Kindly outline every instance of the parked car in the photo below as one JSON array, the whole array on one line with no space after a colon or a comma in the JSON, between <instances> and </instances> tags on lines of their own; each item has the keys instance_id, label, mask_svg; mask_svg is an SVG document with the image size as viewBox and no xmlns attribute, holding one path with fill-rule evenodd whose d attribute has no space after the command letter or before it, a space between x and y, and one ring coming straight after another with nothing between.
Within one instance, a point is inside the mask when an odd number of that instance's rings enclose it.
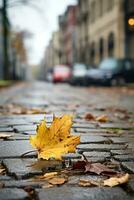
<instances>
[{"instance_id":1,"label":"parked car","mask_svg":"<svg viewBox=\"0 0 134 200\"><path fill-rule=\"evenodd\" d=\"M45 77L47 82L52 82L53 80L53 68L51 68L47 70L46 75Z\"/></svg>"},{"instance_id":2,"label":"parked car","mask_svg":"<svg viewBox=\"0 0 134 200\"><path fill-rule=\"evenodd\" d=\"M70 78L71 74L71 70L69 66L63 65L56 65L53 70L53 81L54 83L63 82L68 82Z\"/></svg>"},{"instance_id":3,"label":"parked car","mask_svg":"<svg viewBox=\"0 0 134 200\"><path fill-rule=\"evenodd\" d=\"M99 69L89 70L86 77L88 84L108 85L114 86L117 85L123 85L128 82L134 82L134 61L130 59L121 59L110 58L103 60L100 64L98 68Z\"/></svg>"},{"instance_id":4,"label":"parked car","mask_svg":"<svg viewBox=\"0 0 134 200\"><path fill-rule=\"evenodd\" d=\"M72 74L70 82L71 85L85 85L85 78L87 71L87 66L85 64L79 63L77 63L73 65L72 70Z\"/></svg>"}]
</instances>

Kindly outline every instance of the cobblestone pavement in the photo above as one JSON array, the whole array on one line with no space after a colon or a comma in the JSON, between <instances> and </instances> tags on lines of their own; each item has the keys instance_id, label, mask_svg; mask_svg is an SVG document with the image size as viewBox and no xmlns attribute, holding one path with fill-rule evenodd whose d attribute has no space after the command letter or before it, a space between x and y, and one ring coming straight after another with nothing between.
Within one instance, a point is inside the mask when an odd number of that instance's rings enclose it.
<instances>
[{"instance_id":1,"label":"cobblestone pavement","mask_svg":"<svg viewBox=\"0 0 134 200\"><path fill-rule=\"evenodd\" d=\"M130 200L134 199L134 102L134 90L125 88L74 88L63 84L54 86L50 84L38 82L26 83L15 86L0 92L0 133L6 132L10 133L14 133L14 135L6 140L0 139L0 164L6 168L6 173L0 176L0 200L23 200L27 199L48 200L99 200ZM33 168L31 164L36 161L35 154L27 154L25 158L21 158L21 155L33 149L29 143L29 135L34 134L36 129L36 125L44 118L44 114L22 114L4 113L3 106L11 104L20 105L29 109L34 108L45 109L46 112L54 113L58 116L67 113L75 115L72 131L73 135L81 135L81 144L76 148L84 153L88 160L95 162L107 163L110 162L118 165L120 170L130 174L130 178L128 183L124 185L111 188L109 187L82 187L78 186L78 180L84 177L92 179L98 179L102 176L91 175L91 174L70 176L68 182L62 186L44 189L46 188L42 188L46 181L38 181L30 178L43 174L43 168ZM84 117L87 113L91 113L96 116L99 116L104 114L109 117L110 121L106 123L100 123L92 121L86 121ZM54 165L57 167L58 163Z\"/></svg>"}]
</instances>

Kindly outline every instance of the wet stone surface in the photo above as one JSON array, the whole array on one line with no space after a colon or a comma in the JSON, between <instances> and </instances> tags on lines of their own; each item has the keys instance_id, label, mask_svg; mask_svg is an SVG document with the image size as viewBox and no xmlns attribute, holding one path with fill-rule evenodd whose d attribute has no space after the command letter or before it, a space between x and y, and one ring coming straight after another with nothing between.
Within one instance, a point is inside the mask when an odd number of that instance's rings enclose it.
<instances>
[{"instance_id":1,"label":"wet stone surface","mask_svg":"<svg viewBox=\"0 0 134 200\"><path fill-rule=\"evenodd\" d=\"M100 136L95 136L85 135L83 136L82 134L81 138L80 142L81 140L81 143L104 143L108 141L108 139L104 137Z\"/></svg>"},{"instance_id":2,"label":"wet stone surface","mask_svg":"<svg viewBox=\"0 0 134 200\"><path fill-rule=\"evenodd\" d=\"M114 156L115 159L119 161L134 161L134 155L118 155Z\"/></svg>"},{"instance_id":3,"label":"wet stone surface","mask_svg":"<svg viewBox=\"0 0 134 200\"><path fill-rule=\"evenodd\" d=\"M133 149L128 149L124 150L111 150L111 154L114 155L129 155L127 154L133 155L134 153L132 150Z\"/></svg>"},{"instance_id":4,"label":"wet stone surface","mask_svg":"<svg viewBox=\"0 0 134 200\"><path fill-rule=\"evenodd\" d=\"M0 144L0 159L7 158L20 158L24 153L34 150L29 143L29 141L25 141L23 140L21 141L1 141ZM27 155L27 157L29 156L30 158L30 155Z\"/></svg>"},{"instance_id":5,"label":"wet stone surface","mask_svg":"<svg viewBox=\"0 0 134 200\"><path fill-rule=\"evenodd\" d=\"M0 199L3 200L30 200L29 196L28 195L24 190L15 188L14 189L6 188L2 188L4 189L0 189Z\"/></svg>"},{"instance_id":6,"label":"wet stone surface","mask_svg":"<svg viewBox=\"0 0 134 200\"><path fill-rule=\"evenodd\" d=\"M64 187L46 189L42 190L37 190L37 193L39 197L39 200L43 200L45 197L45 200L53 200L53 197L56 200L88 200L95 200L93 199L100 200L132 200L132 197L128 196L122 189L117 187L115 188L92 188L74 187L66 187L62 186ZM53 194L55 194L54 197L53 196Z\"/></svg>"},{"instance_id":7,"label":"wet stone surface","mask_svg":"<svg viewBox=\"0 0 134 200\"><path fill-rule=\"evenodd\" d=\"M93 151L89 152L84 152L83 154L87 157L100 157L109 158L110 157L110 153L108 152L99 152L99 153L96 151Z\"/></svg>"},{"instance_id":8,"label":"wet stone surface","mask_svg":"<svg viewBox=\"0 0 134 200\"><path fill-rule=\"evenodd\" d=\"M125 149L125 146L124 145L112 144L81 144L77 146L77 149L84 151L110 151L112 148L112 150L121 149Z\"/></svg>"},{"instance_id":9,"label":"wet stone surface","mask_svg":"<svg viewBox=\"0 0 134 200\"><path fill-rule=\"evenodd\" d=\"M134 162L122 162L122 166L127 170L132 173L134 173Z\"/></svg>"},{"instance_id":10,"label":"wet stone surface","mask_svg":"<svg viewBox=\"0 0 134 200\"><path fill-rule=\"evenodd\" d=\"M38 170L33 168L32 165L34 163L38 160L34 159L4 159L3 162L3 164L6 168L8 172L8 174L13 176L17 178L18 179L26 178L34 175L39 175L43 172L39 169Z\"/></svg>"},{"instance_id":11,"label":"wet stone surface","mask_svg":"<svg viewBox=\"0 0 134 200\"><path fill-rule=\"evenodd\" d=\"M81 135L80 139L81 143L77 146L77 152L64 155L64 160L70 160L74 162L84 159L84 158L84 155L89 162L111 163L118 164L122 172L126 173L130 173L130 179L128 183L124 185L111 188L109 187L78 187L79 179L105 180L107 177L100 175L96 175L92 173L80 174L74 174L69 177L67 182L59 187L55 186L52 188L42 188L42 186L48 183L46 180L37 180L35 176L42 175L47 172L51 172L61 170L63 166L62 162L52 160L50 161L37 160L37 152L28 153L22 159L22 155L30 151L34 150L29 142L29 136L35 134L37 125L44 119L44 114L39 113L37 114L13 114L12 112L8 115L3 115L0 107L0 134L5 133L3 132L14 134L13 136L4 140L0 138L0 163L5 167L6 171L0 175L0 188L0 200L64 200L134 200L134 145L134 124L132 123L133 115L132 111L133 109L134 95L121 88L107 88L93 88L71 87L65 84L60 85L60 84L55 85L46 83L35 82L31 83L24 83L1 92L0 90L0 105L16 104L25 107L27 110L33 108L43 110L47 113L53 113L57 116L61 116L64 114L73 114L74 118L74 122L71 131L72 135ZM88 112L95 116L104 115L108 115L109 119L109 122L103 123L92 121L86 121L85 117ZM128 118L124 118L124 112L128 114ZM32 191L30 194L34 194L33 196L29 195L28 191Z\"/></svg>"}]
</instances>

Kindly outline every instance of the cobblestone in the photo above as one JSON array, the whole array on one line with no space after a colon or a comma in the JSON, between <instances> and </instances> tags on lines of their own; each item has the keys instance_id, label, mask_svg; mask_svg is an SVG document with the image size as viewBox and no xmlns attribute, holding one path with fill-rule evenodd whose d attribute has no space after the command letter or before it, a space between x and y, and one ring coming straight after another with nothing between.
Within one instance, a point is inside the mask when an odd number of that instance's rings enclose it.
<instances>
[{"instance_id":1,"label":"cobblestone","mask_svg":"<svg viewBox=\"0 0 134 200\"><path fill-rule=\"evenodd\" d=\"M132 173L134 173L134 162L122 162L122 166L127 170Z\"/></svg>"},{"instance_id":2,"label":"cobblestone","mask_svg":"<svg viewBox=\"0 0 134 200\"><path fill-rule=\"evenodd\" d=\"M7 188L3 188L5 189L0 189L0 199L3 200L30 200L29 196L28 195L24 190L15 188L13 189Z\"/></svg>"},{"instance_id":3,"label":"cobblestone","mask_svg":"<svg viewBox=\"0 0 134 200\"><path fill-rule=\"evenodd\" d=\"M101 152L100 150L99 154L97 151L92 151L90 152L84 152L83 154L87 157L98 157L109 158L110 157L110 153L108 152Z\"/></svg>"},{"instance_id":4,"label":"cobblestone","mask_svg":"<svg viewBox=\"0 0 134 200\"><path fill-rule=\"evenodd\" d=\"M102 136L93 136L85 135L81 135L81 143L86 143L84 144L89 143L104 143L108 141L108 139Z\"/></svg>"},{"instance_id":5,"label":"cobblestone","mask_svg":"<svg viewBox=\"0 0 134 200\"><path fill-rule=\"evenodd\" d=\"M134 155L118 155L114 156L115 159L119 161L134 161Z\"/></svg>"},{"instance_id":6,"label":"cobblestone","mask_svg":"<svg viewBox=\"0 0 134 200\"><path fill-rule=\"evenodd\" d=\"M29 143L29 141L25 141L23 140L21 141L2 141L0 144L0 159L7 158L18 158L22 156L22 154L26 153L27 152L32 151L33 149Z\"/></svg>"},{"instance_id":7,"label":"cobblestone","mask_svg":"<svg viewBox=\"0 0 134 200\"><path fill-rule=\"evenodd\" d=\"M77 149L84 151L107 151L119 149L125 149L125 146L124 145L114 144L81 144L77 146Z\"/></svg>"},{"instance_id":8,"label":"cobblestone","mask_svg":"<svg viewBox=\"0 0 134 200\"><path fill-rule=\"evenodd\" d=\"M9 175L13 175L14 176L18 179L29 177L34 175L38 175L42 173L42 171L40 170L34 169L32 166L32 164L37 160L35 159L5 159L4 161L3 159L3 164L6 168L8 172Z\"/></svg>"},{"instance_id":9,"label":"cobblestone","mask_svg":"<svg viewBox=\"0 0 134 200\"><path fill-rule=\"evenodd\" d=\"M38 180L34 177L42 175L47 172L60 171L63 166L62 162L51 160L52 161L37 160L37 152L26 154L22 159L22 155L30 151L34 150L29 142L29 135L35 134L37 125L44 119L44 114L18 114L3 115L0 109L0 133L6 132L15 134L6 140L0 139L0 163L5 167L6 171L4 175L0 175L0 185L5 187L0 189L0 199L3 200L36 200L34 199L43 200L54 200L88 200L134 200L134 180L133 176L134 172L134 135L133 137L134 126L131 122L134 114L128 112L133 110L134 96L123 92L121 88L110 88L110 93L108 88L78 88L71 87L65 84L62 85L58 84L56 85L45 83L34 82L36 83L24 83L6 90L1 93L0 104L1 106L11 104L22 106L27 109L32 108L43 109L47 113L54 113L56 117L65 114L74 114L74 123L71 132L74 135L81 135L81 144L78 145L77 149L77 153L67 155L63 157L75 161L85 158L80 154L82 153L90 162L111 163L118 163L120 169L125 173L130 173L130 181L122 186L110 188L108 187L82 187L78 186L79 179L85 179L102 180L108 178L105 176L97 176L89 173L83 174L79 172L68 177L68 181L63 186L44 189L42 186L48 182L45 180ZM110 121L105 123L101 123L94 121L86 121L85 116L88 112L95 116L108 115ZM120 109L126 110L130 118L126 119L120 118L124 114L120 113ZM31 196L24 190L31 187L36 194L37 195ZM111 95L112 91L116 95L116 99L114 95ZM125 101L120 101L121 98L125 98Z\"/></svg>"},{"instance_id":10,"label":"cobblestone","mask_svg":"<svg viewBox=\"0 0 134 200\"><path fill-rule=\"evenodd\" d=\"M92 188L74 187L60 187L58 188L52 188L48 189L38 190L37 191L39 198L39 200L44 200L42 199L49 200L53 200L53 198L56 200L88 200L124 200L132 200L133 198L127 195L122 189L117 187L115 188ZM54 193L54 198L53 196Z\"/></svg>"}]
</instances>

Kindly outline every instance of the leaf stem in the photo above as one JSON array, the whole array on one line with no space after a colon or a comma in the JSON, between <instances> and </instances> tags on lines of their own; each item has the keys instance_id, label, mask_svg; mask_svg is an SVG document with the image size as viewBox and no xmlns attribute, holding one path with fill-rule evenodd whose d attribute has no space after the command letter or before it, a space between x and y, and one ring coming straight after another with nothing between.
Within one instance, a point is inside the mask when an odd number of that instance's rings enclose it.
<instances>
[{"instance_id":1,"label":"leaf stem","mask_svg":"<svg viewBox=\"0 0 134 200\"><path fill-rule=\"evenodd\" d=\"M25 152L25 153L21 155L21 157L25 157L26 155L30 153L37 152L37 150L30 150L32 151Z\"/></svg>"}]
</instances>

